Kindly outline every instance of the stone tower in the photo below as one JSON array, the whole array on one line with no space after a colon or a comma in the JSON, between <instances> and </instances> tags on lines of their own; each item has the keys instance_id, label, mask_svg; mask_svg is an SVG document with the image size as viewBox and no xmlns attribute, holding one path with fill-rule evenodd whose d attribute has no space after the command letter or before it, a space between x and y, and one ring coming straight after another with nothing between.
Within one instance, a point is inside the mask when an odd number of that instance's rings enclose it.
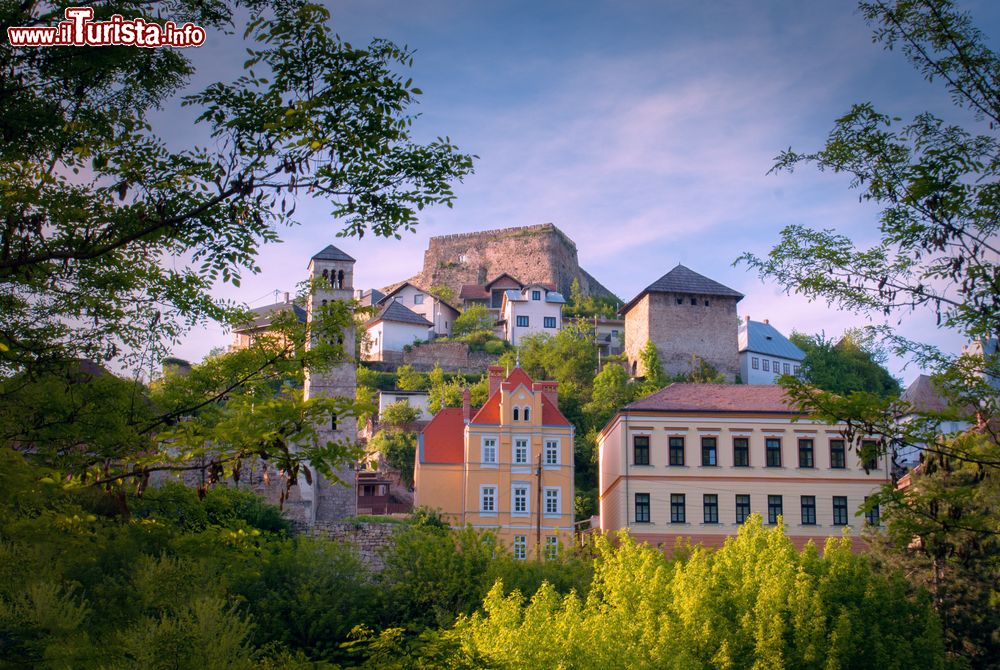
<instances>
[{"instance_id":1,"label":"stone tower","mask_svg":"<svg viewBox=\"0 0 1000 670\"><path fill-rule=\"evenodd\" d=\"M655 343L664 372L670 376L690 372L692 355L709 362L732 383L739 371L737 303L744 297L741 293L701 275L682 265L678 265L631 300L621 311L625 321L625 349L631 374L635 376L646 376L639 355L649 339Z\"/></svg>"},{"instance_id":2,"label":"stone tower","mask_svg":"<svg viewBox=\"0 0 1000 670\"><path fill-rule=\"evenodd\" d=\"M351 302L353 295L353 272L355 259L331 244L311 258L308 266L309 276L315 287L307 307L307 323L311 324L318 309L331 301ZM341 483L327 481L315 474L311 488L300 480L303 498L312 498L306 522L313 526L316 522L331 521L356 514L355 472L349 465L336 472ZM355 331L352 324L343 331L343 348L346 356L341 363L321 372L306 371L304 394L306 399L317 397L344 397L354 400L356 393ZM357 441L356 420L352 417L342 417L320 427L319 433L322 440Z\"/></svg>"}]
</instances>

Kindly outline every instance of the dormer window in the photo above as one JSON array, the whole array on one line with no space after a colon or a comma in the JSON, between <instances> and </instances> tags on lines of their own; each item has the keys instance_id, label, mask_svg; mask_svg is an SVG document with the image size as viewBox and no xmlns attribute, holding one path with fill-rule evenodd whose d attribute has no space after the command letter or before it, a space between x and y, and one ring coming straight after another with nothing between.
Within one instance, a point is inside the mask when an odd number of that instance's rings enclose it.
<instances>
[{"instance_id":1,"label":"dormer window","mask_svg":"<svg viewBox=\"0 0 1000 670\"><path fill-rule=\"evenodd\" d=\"M532 299L533 301L537 301L541 300L541 291L537 290L533 290L531 293Z\"/></svg>"}]
</instances>

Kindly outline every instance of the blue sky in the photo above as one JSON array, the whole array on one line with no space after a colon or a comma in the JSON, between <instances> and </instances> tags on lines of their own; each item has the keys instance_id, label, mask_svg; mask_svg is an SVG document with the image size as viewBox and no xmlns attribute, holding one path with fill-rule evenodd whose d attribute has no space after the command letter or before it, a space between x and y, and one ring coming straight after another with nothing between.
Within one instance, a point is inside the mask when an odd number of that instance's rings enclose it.
<instances>
[{"instance_id":1,"label":"blue sky","mask_svg":"<svg viewBox=\"0 0 1000 670\"><path fill-rule=\"evenodd\" d=\"M261 274L245 278L240 289L220 285L217 295L261 305L304 278L308 257L331 242L357 258L356 288L381 286L417 273L430 235L552 222L577 242L581 265L626 301L679 262L744 293L739 314L769 320L786 334L794 330L838 335L847 327L866 324L865 319L787 294L732 263L744 250L764 254L790 223L837 229L862 244L876 240L877 210L861 204L844 177L803 169L793 174L767 174L777 152L790 146L802 151L819 148L836 118L856 102L872 101L879 110L907 118L925 109L956 117L943 86L927 84L899 53L882 51L852 2L677 2L483 2L358 0L330 4L333 28L354 44L381 36L416 49L413 81L424 90L415 131L419 140L448 134L462 149L479 155L475 174L458 186L456 207L425 211L417 232L398 240L335 239L339 226L320 202L301 201L296 214L303 225L283 232L284 243L265 248L260 255ZM214 35L193 55L200 72L192 85L238 76L245 54L238 38ZM933 315L904 315L898 331L958 351L961 339L935 329ZM192 332L173 353L195 360L230 339L218 326ZM1000 32L1000 2L963 2L995 46ZM184 115L172 109L158 117L165 138L192 136ZM891 371L910 382L919 371L893 359Z\"/></svg>"}]
</instances>

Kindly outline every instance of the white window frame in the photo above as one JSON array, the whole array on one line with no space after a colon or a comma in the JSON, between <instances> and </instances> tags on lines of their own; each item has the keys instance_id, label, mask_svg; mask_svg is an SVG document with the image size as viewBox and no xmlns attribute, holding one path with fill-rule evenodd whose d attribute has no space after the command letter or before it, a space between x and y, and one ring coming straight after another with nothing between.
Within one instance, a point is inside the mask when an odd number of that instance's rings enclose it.
<instances>
[{"instance_id":1,"label":"white window frame","mask_svg":"<svg viewBox=\"0 0 1000 670\"><path fill-rule=\"evenodd\" d=\"M555 535L547 535L545 538L545 544L544 553L546 560L553 560L558 557L559 543L559 538Z\"/></svg>"},{"instance_id":2,"label":"white window frame","mask_svg":"<svg viewBox=\"0 0 1000 670\"><path fill-rule=\"evenodd\" d=\"M480 485L480 516L497 516L497 489L496 485L490 484ZM487 495L489 495L490 505L490 509L487 509Z\"/></svg>"},{"instance_id":3,"label":"white window frame","mask_svg":"<svg viewBox=\"0 0 1000 670\"><path fill-rule=\"evenodd\" d=\"M414 305L420 305L424 304L424 294L420 293L417 293L413 295L414 301Z\"/></svg>"},{"instance_id":4,"label":"white window frame","mask_svg":"<svg viewBox=\"0 0 1000 670\"><path fill-rule=\"evenodd\" d=\"M511 516L526 517L531 515L530 494L530 483L522 481L512 482L511 491ZM523 491L523 500L524 506L523 510L517 510L518 494L519 491Z\"/></svg>"},{"instance_id":5,"label":"white window frame","mask_svg":"<svg viewBox=\"0 0 1000 670\"><path fill-rule=\"evenodd\" d=\"M527 535L514 535L513 544L513 556L515 560L526 560L527 556Z\"/></svg>"},{"instance_id":6,"label":"white window frame","mask_svg":"<svg viewBox=\"0 0 1000 670\"><path fill-rule=\"evenodd\" d=\"M561 446L559 438L544 438L544 465L547 467L556 467L560 465L560 448ZM550 457L554 452L554 460L550 461ZM554 449L550 447L554 444Z\"/></svg>"},{"instance_id":7,"label":"white window frame","mask_svg":"<svg viewBox=\"0 0 1000 670\"><path fill-rule=\"evenodd\" d=\"M489 467L494 468L498 467L498 445L499 439L495 436L483 436L481 442L481 463L483 467ZM491 460L487 460L488 453L493 456ZM492 446L488 446L487 442L492 442ZM492 452L487 452L489 448Z\"/></svg>"},{"instance_id":8,"label":"white window frame","mask_svg":"<svg viewBox=\"0 0 1000 670\"><path fill-rule=\"evenodd\" d=\"M543 494L544 514L546 518L557 518L561 516L561 487L545 487ZM554 499L555 505L555 511L550 511L550 502Z\"/></svg>"},{"instance_id":9,"label":"white window frame","mask_svg":"<svg viewBox=\"0 0 1000 670\"><path fill-rule=\"evenodd\" d=\"M531 464L531 454L530 439L526 438L514 438L513 443L513 448L512 461L513 465L521 465L526 466ZM521 443L523 443L523 448L524 460L518 460L519 450L522 449Z\"/></svg>"},{"instance_id":10,"label":"white window frame","mask_svg":"<svg viewBox=\"0 0 1000 670\"><path fill-rule=\"evenodd\" d=\"M522 421L526 422L530 421L530 406L524 406L522 409Z\"/></svg>"}]
</instances>

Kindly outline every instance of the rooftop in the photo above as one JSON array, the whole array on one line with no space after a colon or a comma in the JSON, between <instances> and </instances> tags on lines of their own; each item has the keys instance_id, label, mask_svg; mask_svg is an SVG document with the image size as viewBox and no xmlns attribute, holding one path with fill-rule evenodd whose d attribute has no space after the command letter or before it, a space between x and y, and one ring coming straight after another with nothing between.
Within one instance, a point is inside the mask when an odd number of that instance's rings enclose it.
<instances>
[{"instance_id":1,"label":"rooftop","mask_svg":"<svg viewBox=\"0 0 1000 670\"><path fill-rule=\"evenodd\" d=\"M247 330L254 330L268 327L271 323L273 316L291 309L300 322L306 322L307 313L304 308L293 302L287 301L250 309L253 318L247 323L241 324L233 330L239 332Z\"/></svg>"},{"instance_id":2,"label":"rooftop","mask_svg":"<svg viewBox=\"0 0 1000 670\"><path fill-rule=\"evenodd\" d=\"M741 337L740 352L746 351L793 360L801 360L805 359L805 353L767 322L748 321L741 324L740 331L746 331L746 344Z\"/></svg>"},{"instance_id":3,"label":"rooftop","mask_svg":"<svg viewBox=\"0 0 1000 670\"><path fill-rule=\"evenodd\" d=\"M800 414L786 399L785 391L781 386L772 385L675 383L660 390L647 397L626 405L624 410L650 411L676 411L706 413L767 413Z\"/></svg>"},{"instance_id":4,"label":"rooftop","mask_svg":"<svg viewBox=\"0 0 1000 670\"><path fill-rule=\"evenodd\" d=\"M344 261L355 262L355 259L333 245L329 245L313 256L311 260Z\"/></svg>"},{"instance_id":5,"label":"rooftop","mask_svg":"<svg viewBox=\"0 0 1000 670\"><path fill-rule=\"evenodd\" d=\"M419 325L430 327L434 325L425 318L409 309L401 303L392 299L389 302L385 303L379 311L366 325L373 325L380 321L386 321Z\"/></svg>"},{"instance_id":6,"label":"rooftop","mask_svg":"<svg viewBox=\"0 0 1000 670\"><path fill-rule=\"evenodd\" d=\"M625 314L643 295L654 292L665 293L678 293L690 295L704 295L736 298L737 302L745 296L740 293L700 274L682 265L678 264L677 266L648 286L627 304L622 309L620 313Z\"/></svg>"}]
</instances>

